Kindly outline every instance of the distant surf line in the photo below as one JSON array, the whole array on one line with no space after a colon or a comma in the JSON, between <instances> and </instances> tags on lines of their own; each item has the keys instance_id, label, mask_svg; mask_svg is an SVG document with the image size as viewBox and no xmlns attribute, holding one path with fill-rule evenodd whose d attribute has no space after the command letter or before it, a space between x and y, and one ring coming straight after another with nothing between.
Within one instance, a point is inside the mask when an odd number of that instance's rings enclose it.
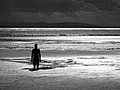
<instances>
[{"instance_id":1,"label":"distant surf line","mask_svg":"<svg viewBox=\"0 0 120 90\"><path fill-rule=\"evenodd\" d=\"M4 28L0 28L0 31L4 29L5 30L6 29L6 31L11 31L11 30L15 31L13 30L18 31L27 31L30 30L28 31L36 30L34 31L45 30L45 31L52 30L50 31L55 30L120 30L120 28Z\"/></svg>"}]
</instances>

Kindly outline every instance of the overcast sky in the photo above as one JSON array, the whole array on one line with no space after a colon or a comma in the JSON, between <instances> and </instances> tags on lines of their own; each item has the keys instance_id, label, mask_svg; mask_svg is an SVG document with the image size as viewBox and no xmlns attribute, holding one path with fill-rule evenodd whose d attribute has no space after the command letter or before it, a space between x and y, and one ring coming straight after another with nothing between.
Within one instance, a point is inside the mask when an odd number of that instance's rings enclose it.
<instances>
[{"instance_id":1,"label":"overcast sky","mask_svg":"<svg viewBox=\"0 0 120 90\"><path fill-rule=\"evenodd\" d=\"M120 25L120 0L1 0L0 7L0 19L1 17L0 21L13 22L51 22L57 22L55 23L62 22L78 22L96 24L107 24L112 25L110 24Z\"/></svg>"}]
</instances>

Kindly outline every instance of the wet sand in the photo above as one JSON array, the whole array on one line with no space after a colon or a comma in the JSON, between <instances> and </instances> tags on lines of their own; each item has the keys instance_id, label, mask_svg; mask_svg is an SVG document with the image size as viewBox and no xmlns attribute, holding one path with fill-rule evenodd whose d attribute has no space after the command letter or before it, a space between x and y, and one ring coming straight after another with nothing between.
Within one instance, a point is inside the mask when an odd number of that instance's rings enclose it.
<instances>
[{"instance_id":1,"label":"wet sand","mask_svg":"<svg viewBox=\"0 0 120 90\"><path fill-rule=\"evenodd\" d=\"M42 51L41 49L41 54L43 58L46 57L67 57L71 56L69 57L74 56L84 56L88 55L86 56L93 55L120 55L120 50L111 50L97 51L89 51L85 50L87 51L77 50L44 50ZM0 57L30 57L31 55L31 50L27 49L29 50L25 49L27 50L21 49L16 50L18 49L14 50L16 49L0 49Z\"/></svg>"},{"instance_id":2,"label":"wet sand","mask_svg":"<svg viewBox=\"0 0 120 90\"><path fill-rule=\"evenodd\" d=\"M50 54L48 54L48 51L44 52L42 51L43 59L42 63L40 65L40 69L35 71L31 71L32 67L32 65L30 62L30 50L12 50L1 50L0 57L0 90L120 90L120 52L118 51L75 51L65 51L63 54L63 51L57 53L56 51L49 51ZM45 66L49 66L52 65L56 67L50 68L41 68ZM63 68L59 66L60 64L64 66ZM58 65L53 63L57 61ZM48 62L43 62L45 61L50 61ZM55 55L56 57L53 56Z\"/></svg>"}]
</instances>

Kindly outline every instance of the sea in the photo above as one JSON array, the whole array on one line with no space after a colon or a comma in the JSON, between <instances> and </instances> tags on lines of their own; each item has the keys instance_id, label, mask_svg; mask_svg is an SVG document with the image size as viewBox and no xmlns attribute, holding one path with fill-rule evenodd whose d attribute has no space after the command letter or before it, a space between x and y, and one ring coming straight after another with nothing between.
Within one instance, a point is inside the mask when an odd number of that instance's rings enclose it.
<instances>
[{"instance_id":1,"label":"sea","mask_svg":"<svg viewBox=\"0 0 120 90\"><path fill-rule=\"evenodd\" d=\"M116 29L66 29L52 29L46 28L48 29L42 28L0 28L0 49L12 49L16 50L21 49L29 49L31 50L34 46L34 44L38 44L38 48L39 48L44 51L45 50L58 50L62 51L67 50L73 50L90 51L107 51L120 50L120 29L114 30Z\"/></svg>"}]
</instances>

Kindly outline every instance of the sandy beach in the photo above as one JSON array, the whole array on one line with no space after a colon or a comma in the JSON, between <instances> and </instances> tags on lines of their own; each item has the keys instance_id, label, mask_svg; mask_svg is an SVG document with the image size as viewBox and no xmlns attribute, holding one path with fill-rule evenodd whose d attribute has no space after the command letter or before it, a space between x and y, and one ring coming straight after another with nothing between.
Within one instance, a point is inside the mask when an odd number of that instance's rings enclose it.
<instances>
[{"instance_id":1,"label":"sandy beach","mask_svg":"<svg viewBox=\"0 0 120 90\"><path fill-rule=\"evenodd\" d=\"M77 31L71 30L59 30L54 30L48 31L50 30L45 30L25 29L4 29L7 31L5 31L1 29L0 36L0 90L120 90L120 41L119 30L105 30L107 31L101 30L94 31L76 30ZM31 55L31 51L34 47L34 43L38 43L38 47L41 51L42 58L42 62L40 63L39 70L33 70L33 66L30 60Z\"/></svg>"},{"instance_id":2,"label":"sandy beach","mask_svg":"<svg viewBox=\"0 0 120 90\"><path fill-rule=\"evenodd\" d=\"M0 90L120 90L120 51L88 51L70 51L72 52L66 51L65 53L56 51L50 51L49 55L47 50L47 53L46 51L42 51L42 63L41 61L39 70L33 71L31 71L32 67L33 67L30 61L30 50L8 50L2 49L0 55ZM57 57L52 57L52 55L57 55L55 56ZM16 54L16 57L12 56ZM62 56L57 56L58 55L56 54L60 55ZM46 52L47 54L48 56L46 56Z\"/></svg>"}]
</instances>

